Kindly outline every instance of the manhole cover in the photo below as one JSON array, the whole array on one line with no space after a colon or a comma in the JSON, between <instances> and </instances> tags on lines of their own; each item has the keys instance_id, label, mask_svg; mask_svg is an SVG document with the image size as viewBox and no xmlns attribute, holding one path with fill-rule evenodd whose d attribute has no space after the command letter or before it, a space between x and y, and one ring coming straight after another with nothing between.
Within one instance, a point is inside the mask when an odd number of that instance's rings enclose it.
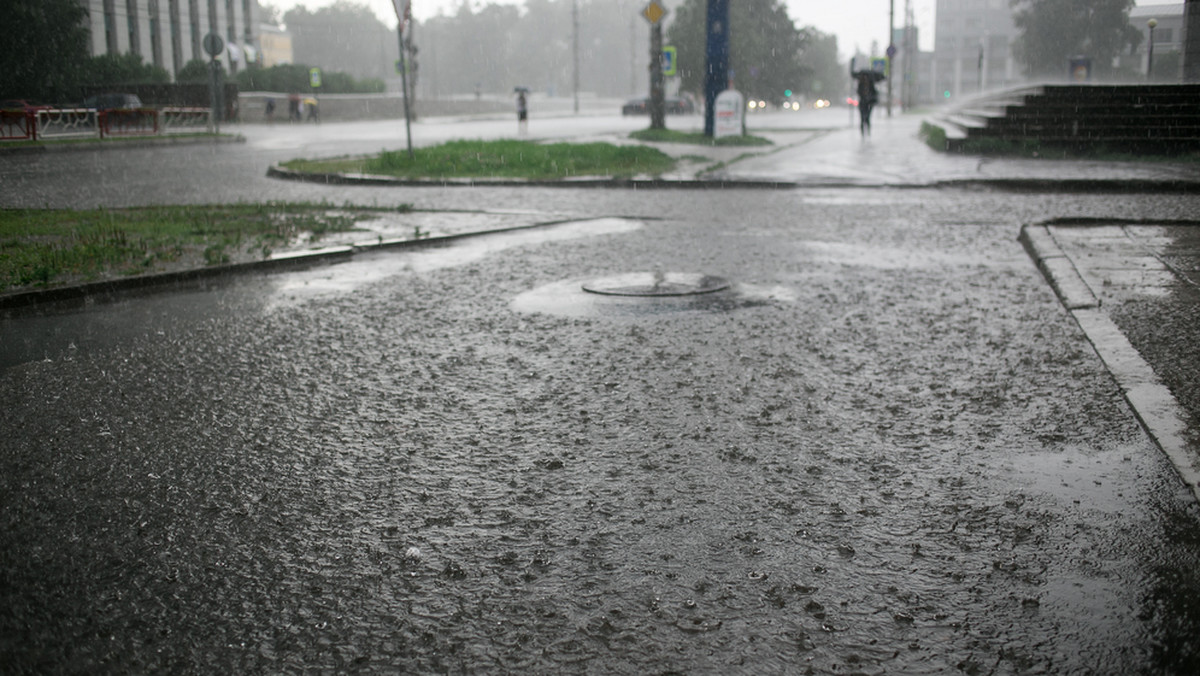
<instances>
[{"instance_id":1,"label":"manhole cover","mask_svg":"<svg viewBox=\"0 0 1200 676\"><path fill-rule=\"evenodd\" d=\"M660 272L644 272L627 274L585 282L582 286L583 290L592 293L604 295L650 297L694 295L712 293L730 288L730 281L721 277L694 273Z\"/></svg>"}]
</instances>

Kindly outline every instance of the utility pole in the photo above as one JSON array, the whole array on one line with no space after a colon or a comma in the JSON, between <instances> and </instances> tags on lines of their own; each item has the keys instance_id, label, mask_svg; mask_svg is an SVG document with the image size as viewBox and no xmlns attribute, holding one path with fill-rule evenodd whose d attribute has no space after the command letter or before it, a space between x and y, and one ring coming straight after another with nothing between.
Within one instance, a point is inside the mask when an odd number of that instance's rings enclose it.
<instances>
[{"instance_id":1,"label":"utility pole","mask_svg":"<svg viewBox=\"0 0 1200 676\"><path fill-rule=\"evenodd\" d=\"M887 98L887 113L890 118L892 114L893 81L895 77L896 72L893 66L893 61L896 54L896 49L894 43L894 18L895 0L889 0L889 22L887 55L888 59Z\"/></svg>"},{"instance_id":2,"label":"utility pole","mask_svg":"<svg viewBox=\"0 0 1200 676\"><path fill-rule=\"evenodd\" d=\"M411 135L411 115L408 86L407 67L405 52L404 32L410 12L410 0L393 0L398 17L397 31L399 44L399 63L402 79L403 99L407 144L407 151L411 161L414 157Z\"/></svg>"},{"instance_id":3,"label":"utility pole","mask_svg":"<svg viewBox=\"0 0 1200 676\"><path fill-rule=\"evenodd\" d=\"M663 40L661 22L655 22L651 28L650 67L650 79L651 85L649 109L651 118L651 129L665 129L665 78L662 65Z\"/></svg>"},{"instance_id":4,"label":"utility pole","mask_svg":"<svg viewBox=\"0 0 1200 676\"><path fill-rule=\"evenodd\" d=\"M574 113L579 114L579 30L578 7L578 0L573 0L572 16L573 20L573 73L574 95Z\"/></svg>"},{"instance_id":5,"label":"utility pole","mask_svg":"<svg viewBox=\"0 0 1200 676\"><path fill-rule=\"evenodd\" d=\"M665 77L663 71L662 55L663 51L662 20L668 12L655 0L651 0L642 12L643 17L651 24L651 37L649 67L650 89L649 111L651 120L650 129L665 129Z\"/></svg>"}]
</instances>

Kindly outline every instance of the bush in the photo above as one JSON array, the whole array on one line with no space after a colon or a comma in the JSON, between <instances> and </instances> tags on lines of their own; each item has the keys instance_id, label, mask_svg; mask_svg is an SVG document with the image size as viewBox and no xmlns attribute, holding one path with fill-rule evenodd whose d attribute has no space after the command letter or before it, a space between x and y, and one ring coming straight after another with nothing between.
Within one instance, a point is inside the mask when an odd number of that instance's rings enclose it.
<instances>
[{"instance_id":1,"label":"bush","mask_svg":"<svg viewBox=\"0 0 1200 676\"><path fill-rule=\"evenodd\" d=\"M80 70L79 82L101 86L123 84L162 84L171 82L171 75L163 68L142 62L142 56L133 52L118 55L106 54L92 57L84 62Z\"/></svg>"},{"instance_id":2,"label":"bush","mask_svg":"<svg viewBox=\"0 0 1200 676\"><path fill-rule=\"evenodd\" d=\"M303 64L282 64L266 68L251 68L237 72L236 78L240 89L246 91L304 92L311 90L309 76L310 66ZM381 92L385 89L383 81L373 78L358 80L346 73L334 71L322 72L320 93L370 93Z\"/></svg>"},{"instance_id":3,"label":"bush","mask_svg":"<svg viewBox=\"0 0 1200 676\"><path fill-rule=\"evenodd\" d=\"M176 82L181 83L191 83L208 84L209 80L209 63L201 59L193 59L186 63L176 76Z\"/></svg>"}]
</instances>

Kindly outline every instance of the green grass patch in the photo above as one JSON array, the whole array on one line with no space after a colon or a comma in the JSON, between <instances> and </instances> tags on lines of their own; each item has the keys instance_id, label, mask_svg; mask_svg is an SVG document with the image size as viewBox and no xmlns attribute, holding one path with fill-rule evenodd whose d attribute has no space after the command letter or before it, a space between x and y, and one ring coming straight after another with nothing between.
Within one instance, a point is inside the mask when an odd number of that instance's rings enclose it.
<instances>
[{"instance_id":1,"label":"green grass patch","mask_svg":"<svg viewBox=\"0 0 1200 676\"><path fill-rule=\"evenodd\" d=\"M50 286L63 281L87 281L115 275L134 275L160 271L180 261L206 266L229 262L234 255L267 258L273 249L304 235L313 241L328 233L352 230L357 222L397 208L335 207L327 204L274 203L196 206L162 206L119 209L72 210L0 209L0 292L17 288Z\"/></svg>"},{"instance_id":2,"label":"green grass patch","mask_svg":"<svg viewBox=\"0 0 1200 676\"><path fill-rule=\"evenodd\" d=\"M919 137L924 140L928 146L937 151L942 152L947 150L946 141L946 133L944 128L940 126L932 124L926 121L922 121L919 132Z\"/></svg>"},{"instance_id":3,"label":"green grass patch","mask_svg":"<svg viewBox=\"0 0 1200 676\"><path fill-rule=\"evenodd\" d=\"M638 175L658 175L674 167L674 159L656 149L642 146L618 146L606 143L544 143L516 140L483 141L479 140L461 140L424 148L416 148L412 158L404 151L386 151L378 155L361 158L339 158L323 160L294 160L283 163L284 168L307 173L364 173L414 179L493 178L548 180L587 176L626 177Z\"/></svg>"},{"instance_id":4,"label":"green grass patch","mask_svg":"<svg viewBox=\"0 0 1200 676\"><path fill-rule=\"evenodd\" d=\"M640 141L650 142L673 143L709 146L763 146L772 145L771 140L751 135L722 137L717 139L706 136L701 132L683 132L666 129L646 129L632 132L629 137Z\"/></svg>"}]
</instances>

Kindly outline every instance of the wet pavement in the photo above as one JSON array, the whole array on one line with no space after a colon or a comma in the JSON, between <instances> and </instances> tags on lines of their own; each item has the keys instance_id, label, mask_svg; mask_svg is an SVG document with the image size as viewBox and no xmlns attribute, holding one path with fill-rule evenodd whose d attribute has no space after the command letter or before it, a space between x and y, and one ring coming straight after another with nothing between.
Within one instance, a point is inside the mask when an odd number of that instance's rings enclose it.
<instances>
[{"instance_id":1,"label":"wet pavement","mask_svg":"<svg viewBox=\"0 0 1200 676\"><path fill-rule=\"evenodd\" d=\"M465 188L383 190L304 185L320 198L480 210L564 223L406 250L370 251L332 266L228 279L185 290L1 320L4 336L38 334L43 353L0 371L1 444L0 651L10 671L489 673L1194 673L1200 666L1200 508L1170 459L1145 432L1106 362L1017 238L1023 226L1043 224L1099 303L1136 347L1160 339L1163 307L1187 313L1181 286L1156 295L1085 262L1118 232L1182 272L1198 197L897 187L674 191ZM590 282L660 272L666 281L710 275L731 281L726 290L690 296L626 297L585 292ZM886 144L884 122L869 143L836 129L753 161L746 170L784 176L814 142L843 153ZM1181 345L1163 343L1149 363L1177 360L1179 381L1195 384ZM1093 243L1066 219L1110 219ZM67 189L46 183L39 194L67 201ZM291 194L286 182L262 194Z\"/></svg>"}]
</instances>

